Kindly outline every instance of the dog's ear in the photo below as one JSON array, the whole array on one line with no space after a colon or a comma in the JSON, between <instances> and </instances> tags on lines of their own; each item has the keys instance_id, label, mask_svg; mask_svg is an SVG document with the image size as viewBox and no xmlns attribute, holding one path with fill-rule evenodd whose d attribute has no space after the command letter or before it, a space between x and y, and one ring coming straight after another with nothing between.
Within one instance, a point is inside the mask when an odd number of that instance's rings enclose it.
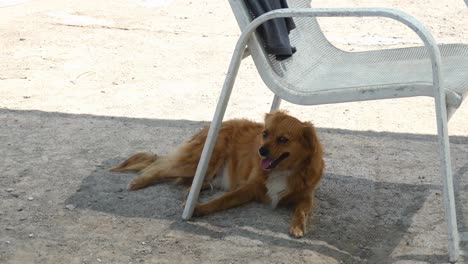
<instances>
[{"instance_id":1,"label":"dog's ear","mask_svg":"<svg viewBox=\"0 0 468 264\"><path fill-rule=\"evenodd\" d=\"M308 148L316 152L318 148L320 148L319 144L314 127L311 122L303 122L302 130L303 138L303 144Z\"/></svg>"}]
</instances>

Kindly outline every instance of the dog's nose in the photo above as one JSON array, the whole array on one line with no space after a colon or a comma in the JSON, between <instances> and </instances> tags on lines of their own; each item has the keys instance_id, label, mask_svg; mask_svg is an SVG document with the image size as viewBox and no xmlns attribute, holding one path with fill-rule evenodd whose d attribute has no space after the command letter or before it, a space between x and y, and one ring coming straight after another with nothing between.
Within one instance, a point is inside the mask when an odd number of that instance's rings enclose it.
<instances>
[{"instance_id":1,"label":"dog's nose","mask_svg":"<svg viewBox=\"0 0 468 264\"><path fill-rule=\"evenodd\" d=\"M259 148L259 154L262 156L267 156L269 152L269 149L263 146Z\"/></svg>"}]
</instances>

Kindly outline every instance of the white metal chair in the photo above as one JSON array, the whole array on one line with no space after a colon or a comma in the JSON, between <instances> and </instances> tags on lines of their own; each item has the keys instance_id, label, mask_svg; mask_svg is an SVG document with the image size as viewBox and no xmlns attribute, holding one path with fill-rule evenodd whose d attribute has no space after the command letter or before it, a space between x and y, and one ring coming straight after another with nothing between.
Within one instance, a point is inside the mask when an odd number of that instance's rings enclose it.
<instances>
[{"instance_id":1,"label":"white metal chair","mask_svg":"<svg viewBox=\"0 0 468 264\"><path fill-rule=\"evenodd\" d=\"M448 227L449 251L450 262L458 261L460 233L458 232L455 205L447 126L447 122L468 94L468 45L456 44L438 46L430 33L418 20L399 10L384 8L310 8L310 0L290 0L288 9L275 10L252 20L248 9L242 0L229 0L231 6L242 32L237 42L209 132L183 214L183 219L189 219L193 213L218 131L223 118L234 83L242 59L250 54L263 81L275 95L271 110L277 109L282 99L299 105L311 105L417 96L430 96L435 98L436 116L445 212ZM412 29L423 40L424 46L418 47L359 52L345 52L332 45L325 37L316 21L316 17L386 17L400 22ZM296 28L290 34L291 44L297 48L297 52L290 58L282 61L277 61L274 56L267 54L254 30L265 21L281 17L295 17ZM468 238L468 233L461 233L461 238Z\"/></svg>"}]
</instances>

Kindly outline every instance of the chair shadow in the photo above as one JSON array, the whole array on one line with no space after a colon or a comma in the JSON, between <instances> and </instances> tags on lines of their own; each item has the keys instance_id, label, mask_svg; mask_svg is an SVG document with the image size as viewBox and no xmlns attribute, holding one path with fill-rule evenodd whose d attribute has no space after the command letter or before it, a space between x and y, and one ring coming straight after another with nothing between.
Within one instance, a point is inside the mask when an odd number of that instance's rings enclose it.
<instances>
[{"instance_id":1,"label":"chair shadow","mask_svg":"<svg viewBox=\"0 0 468 264\"><path fill-rule=\"evenodd\" d=\"M275 246L312 250L347 263L380 263L384 260L403 260L426 261L432 263L446 263L446 255L406 255L392 258L392 253L399 244L413 222L413 218L426 201L429 195L441 189L439 185L427 184L407 184L372 180L366 171L359 171L362 166L355 166L356 161L385 168L391 165L373 159L382 148L389 148L393 152L384 154L385 158L392 158L391 162L398 162L409 157L410 161L404 164L411 173L417 174L418 166L425 166L430 162L437 162L437 140L436 136L380 132L365 132L322 128L317 130L325 142L328 162L337 169L346 166L342 172L327 172L316 194L317 203L308 234L302 239L291 239L287 234L291 211L284 208L272 210L267 206L255 203L185 222L180 219L184 196L182 187L167 183L160 184L134 192L127 192L126 187L134 173L109 173L108 169L126 157L120 156L101 162L89 176L74 175L80 184L79 189L66 199L65 203L74 205L78 208L89 209L125 217L137 217L170 220L172 229L219 239L238 236ZM102 156L111 153L155 148L159 151L172 148L198 128L208 123L186 120L144 119L114 117L0 109L0 113L7 129L14 128L17 134L8 134L3 138L9 143L6 148L19 157L36 157L36 152L31 152L30 156L16 151L14 146L34 131L34 137L28 137L32 144L39 144L53 133L54 137L49 141L48 150L78 159L77 163L66 166L82 166L81 162L92 159L103 161ZM458 191L468 191L467 177L468 163L454 171ZM427 151L435 154L420 160L409 155L396 160L400 153L406 156L411 148L422 146ZM449 140L464 153L468 142L468 137L454 137ZM350 138L354 145L338 145L343 138ZM463 208L459 210L460 222L465 223L464 214L468 213ZM467 204L468 196L458 194L457 199ZM203 193L203 199L211 197L212 193ZM67 148L54 147L60 144L69 144ZM47 179L58 175L42 175ZM390 172L382 170L383 178ZM342 156L343 152L352 153L348 156ZM387 175L393 181L394 176ZM61 163L70 163L65 160ZM358 142L371 142L366 144Z\"/></svg>"}]
</instances>

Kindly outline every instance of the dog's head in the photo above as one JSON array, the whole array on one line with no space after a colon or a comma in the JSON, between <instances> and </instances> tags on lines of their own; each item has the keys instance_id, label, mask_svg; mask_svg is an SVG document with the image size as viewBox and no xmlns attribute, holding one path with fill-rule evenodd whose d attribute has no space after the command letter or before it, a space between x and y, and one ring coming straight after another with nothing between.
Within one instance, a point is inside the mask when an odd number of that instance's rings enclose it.
<instances>
[{"instance_id":1,"label":"dog's head","mask_svg":"<svg viewBox=\"0 0 468 264\"><path fill-rule=\"evenodd\" d=\"M261 157L261 168L267 171L274 170L290 170L298 167L305 159L309 158L317 151L321 150L313 125L308 122L302 122L295 118L281 111L265 114L265 126L262 132L262 144L258 150Z\"/></svg>"}]
</instances>

